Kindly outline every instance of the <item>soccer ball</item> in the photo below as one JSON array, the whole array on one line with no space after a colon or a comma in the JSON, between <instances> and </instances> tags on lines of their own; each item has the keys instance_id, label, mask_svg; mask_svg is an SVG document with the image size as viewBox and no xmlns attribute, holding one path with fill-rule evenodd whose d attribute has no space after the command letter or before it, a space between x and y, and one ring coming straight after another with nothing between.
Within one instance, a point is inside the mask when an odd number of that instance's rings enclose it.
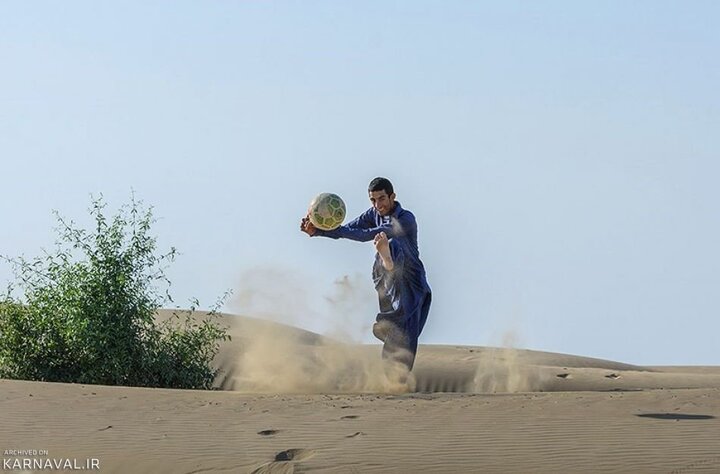
<instances>
[{"instance_id":1,"label":"soccer ball","mask_svg":"<svg viewBox=\"0 0 720 474\"><path fill-rule=\"evenodd\" d=\"M345 218L346 210L344 202L338 195L330 193L321 193L312 200L309 207L308 212L311 223L317 228L323 230L333 230L340 226Z\"/></svg>"}]
</instances>

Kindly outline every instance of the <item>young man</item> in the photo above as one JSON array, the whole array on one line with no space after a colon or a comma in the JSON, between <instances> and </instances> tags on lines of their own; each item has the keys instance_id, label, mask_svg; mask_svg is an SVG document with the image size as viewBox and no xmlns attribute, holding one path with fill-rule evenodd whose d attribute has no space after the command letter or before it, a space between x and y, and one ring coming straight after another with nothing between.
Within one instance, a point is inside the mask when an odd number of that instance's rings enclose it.
<instances>
[{"instance_id":1,"label":"young man","mask_svg":"<svg viewBox=\"0 0 720 474\"><path fill-rule=\"evenodd\" d=\"M368 192L372 207L354 220L331 231L325 231L315 228L307 216L301 220L301 230L310 236L321 236L336 239L342 238L364 242L372 240L377 251L373 268L373 280L378 293L380 310L373 328L374 335L384 342L383 358L399 361L411 371L417 350L418 338L426 322L431 302L431 290L428 284L424 267L419 257L416 218L411 212L402 208L396 197L391 182L385 178L375 178L369 183Z\"/></svg>"}]
</instances>

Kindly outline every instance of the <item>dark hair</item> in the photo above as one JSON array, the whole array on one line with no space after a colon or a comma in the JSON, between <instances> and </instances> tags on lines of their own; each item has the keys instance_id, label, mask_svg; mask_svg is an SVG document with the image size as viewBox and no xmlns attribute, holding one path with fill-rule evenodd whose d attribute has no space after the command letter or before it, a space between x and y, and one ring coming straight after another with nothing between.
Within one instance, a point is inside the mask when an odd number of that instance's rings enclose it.
<instances>
[{"instance_id":1,"label":"dark hair","mask_svg":"<svg viewBox=\"0 0 720 474\"><path fill-rule=\"evenodd\" d=\"M368 192L382 191L384 190L389 197L394 192L392 183L386 178L381 177L377 177L371 181L368 187Z\"/></svg>"}]
</instances>

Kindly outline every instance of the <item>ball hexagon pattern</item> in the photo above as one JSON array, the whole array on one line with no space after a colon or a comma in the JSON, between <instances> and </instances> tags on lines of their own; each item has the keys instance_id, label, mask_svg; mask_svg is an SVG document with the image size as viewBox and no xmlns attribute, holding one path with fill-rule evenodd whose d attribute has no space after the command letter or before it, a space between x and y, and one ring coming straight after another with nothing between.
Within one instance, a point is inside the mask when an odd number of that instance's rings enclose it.
<instances>
[{"instance_id":1,"label":"ball hexagon pattern","mask_svg":"<svg viewBox=\"0 0 720 474\"><path fill-rule=\"evenodd\" d=\"M308 212L310 220L315 227L322 230L333 230L340 226L345 218L346 212L345 202L337 195L332 193L321 193L311 201Z\"/></svg>"}]
</instances>

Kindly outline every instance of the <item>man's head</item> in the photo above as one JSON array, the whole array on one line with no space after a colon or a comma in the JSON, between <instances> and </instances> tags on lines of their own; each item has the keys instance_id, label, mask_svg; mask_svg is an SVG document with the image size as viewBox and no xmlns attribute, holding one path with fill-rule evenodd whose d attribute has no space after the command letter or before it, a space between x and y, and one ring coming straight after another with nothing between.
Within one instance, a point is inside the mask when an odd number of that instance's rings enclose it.
<instances>
[{"instance_id":1,"label":"man's head","mask_svg":"<svg viewBox=\"0 0 720 474\"><path fill-rule=\"evenodd\" d=\"M372 180L369 185L368 188L369 197L372 204L379 214L383 216L390 215L393 211L395 207L395 195L392 183L386 178L379 177Z\"/></svg>"}]
</instances>

